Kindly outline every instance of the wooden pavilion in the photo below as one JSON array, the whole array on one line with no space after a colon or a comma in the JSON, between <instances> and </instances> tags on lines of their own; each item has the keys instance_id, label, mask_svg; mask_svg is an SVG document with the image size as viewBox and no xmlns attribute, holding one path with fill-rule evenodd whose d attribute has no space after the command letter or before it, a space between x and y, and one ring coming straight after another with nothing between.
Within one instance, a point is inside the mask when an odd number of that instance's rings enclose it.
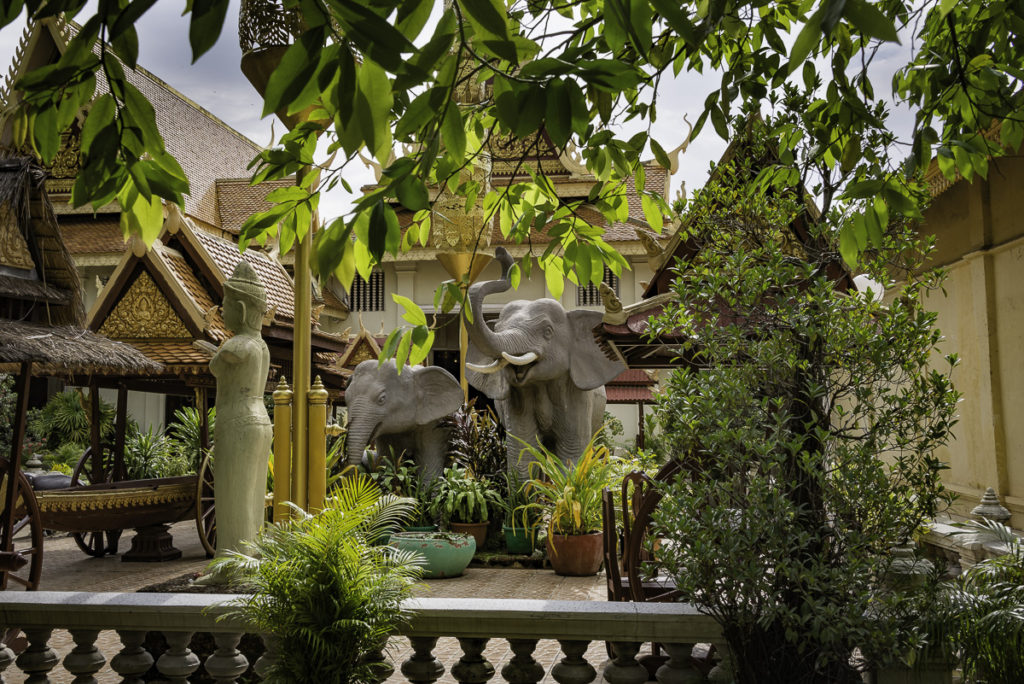
<instances>
[{"instance_id":1,"label":"wooden pavilion","mask_svg":"<svg viewBox=\"0 0 1024 684\"><path fill-rule=\"evenodd\" d=\"M26 577L7 573L23 566L31 555L40 551L34 546L21 553L13 552L13 536L20 531L15 520L17 503L25 498L16 489L25 482L20 470L30 382L34 374L84 378L160 372L161 367L131 346L107 338L83 327L84 318L79 277L63 241L45 187L47 173L30 158L0 159L0 371L16 375L17 399L9 460L0 457L0 466L4 479L2 494L5 503L0 521L0 571L4 572L3 586L9 577L29 587L38 582L39 563L33 563ZM123 421L124 406L119 406L119 419ZM93 402L95 412L100 408L98 402Z\"/></svg>"}]
</instances>

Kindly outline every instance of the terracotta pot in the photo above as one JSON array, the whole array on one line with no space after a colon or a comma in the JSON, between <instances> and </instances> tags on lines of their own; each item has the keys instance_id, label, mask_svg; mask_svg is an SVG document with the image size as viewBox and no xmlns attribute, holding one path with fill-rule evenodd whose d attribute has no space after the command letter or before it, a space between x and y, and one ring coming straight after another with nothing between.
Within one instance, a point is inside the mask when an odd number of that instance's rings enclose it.
<instances>
[{"instance_id":1,"label":"terracotta pot","mask_svg":"<svg viewBox=\"0 0 1024 684\"><path fill-rule=\"evenodd\" d=\"M603 561L603 532L580 535L565 535L551 534L548 538L547 552L549 560L556 574L569 576L588 576L595 575L599 570Z\"/></svg>"},{"instance_id":2,"label":"terracotta pot","mask_svg":"<svg viewBox=\"0 0 1024 684\"><path fill-rule=\"evenodd\" d=\"M489 522L467 523L450 522L449 526L452 532L472 535L476 542L476 548L482 550L486 541Z\"/></svg>"}]
</instances>

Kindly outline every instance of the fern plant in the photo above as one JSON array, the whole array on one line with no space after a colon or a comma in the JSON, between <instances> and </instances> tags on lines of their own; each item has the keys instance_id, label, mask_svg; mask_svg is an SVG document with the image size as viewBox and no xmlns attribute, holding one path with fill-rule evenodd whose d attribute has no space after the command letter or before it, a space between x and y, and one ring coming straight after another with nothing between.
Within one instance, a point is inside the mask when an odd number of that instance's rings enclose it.
<instances>
[{"instance_id":1,"label":"fern plant","mask_svg":"<svg viewBox=\"0 0 1024 684\"><path fill-rule=\"evenodd\" d=\"M975 534L978 539L1003 543L1007 553L997 557L985 559L966 570L944 594L937 626L946 633L954 652L959 652L965 681L989 684L1012 684L1020 682L1024 668L1024 545L1009 527L997 522L984 520L965 523L966 531Z\"/></svg>"},{"instance_id":2,"label":"fern plant","mask_svg":"<svg viewBox=\"0 0 1024 684\"><path fill-rule=\"evenodd\" d=\"M279 659L274 663L266 681L293 684L350 684L376 682L381 664L380 653L395 625L403 618L402 601L410 596L412 587L421 574L422 556L385 546L374 546L369 542L400 525L413 511L410 500L383 493L370 478L362 474L342 479L323 511L310 516L296 509L297 519L274 526L268 526L244 553L233 552L212 562L214 570L237 578L251 594L239 596L227 605L235 607L231 614L249 621L259 632L273 633L282 640Z\"/></svg>"},{"instance_id":3,"label":"fern plant","mask_svg":"<svg viewBox=\"0 0 1024 684\"><path fill-rule=\"evenodd\" d=\"M182 407L174 411L174 420L167 428L168 436L177 443L179 452L191 462L192 469L197 472L206 454L202 444L202 429L199 409L195 407ZM215 407L210 407L207 414L208 432L212 444L212 438L214 433L216 413Z\"/></svg>"}]
</instances>

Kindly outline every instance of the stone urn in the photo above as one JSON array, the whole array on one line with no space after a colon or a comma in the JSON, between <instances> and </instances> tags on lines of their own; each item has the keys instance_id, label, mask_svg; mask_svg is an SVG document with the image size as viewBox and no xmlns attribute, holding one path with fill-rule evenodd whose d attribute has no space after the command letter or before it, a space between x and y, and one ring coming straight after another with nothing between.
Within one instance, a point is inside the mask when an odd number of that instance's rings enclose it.
<instances>
[{"instance_id":1,"label":"stone urn","mask_svg":"<svg viewBox=\"0 0 1024 684\"><path fill-rule=\"evenodd\" d=\"M603 562L603 532L597 532L589 534L569 535L549 534L547 545L547 555L553 569L557 574L567 576L589 576L597 574Z\"/></svg>"},{"instance_id":2,"label":"stone urn","mask_svg":"<svg viewBox=\"0 0 1024 684\"><path fill-rule=\"evenodd\" d=\"M417 552L424 557L424 579L448 578L461 576L476 552L476 542L471 535L448 532L398 532L391 535L389 545L402 550Z\"/></svg>"}]
</instances>

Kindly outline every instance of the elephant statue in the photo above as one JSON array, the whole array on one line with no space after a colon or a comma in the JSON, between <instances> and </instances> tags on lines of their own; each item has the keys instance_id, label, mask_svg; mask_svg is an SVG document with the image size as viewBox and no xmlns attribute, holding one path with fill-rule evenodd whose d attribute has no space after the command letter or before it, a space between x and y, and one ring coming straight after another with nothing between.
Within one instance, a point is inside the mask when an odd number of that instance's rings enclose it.
<instances>
[{"instance_id":1,"label":"elephant statue","mask_svg":"<svg viewBox=\"0 0 1024 684\"><path fill-rule=\"evenodd\" d=\"M365 448L374 439L382 451L392 447L397 454L404 450L413 455L424 481L429 483L442 473L445 462L448 430L438 425L441 419L455 412L463 404L464 396L459 381L444 369L433 366L404 367L398 374L395 361L391 359L379 365L375 360L364 361L356 367L345 393L345 399L348 409L348 433L346 454L349 464L359 465Z\"/></svg>"},{"instance_id":2,"label":"elephant statue","mask_svg":"<svg viewBox=\"0 0 1024 684\"><path fill-rule=\"evenodd\" d=\"M558 301L549 298L511 301L504 306L493 329L484 320L483 301L486 296L510 289L509 270L514 262L505 248L497 247L496 258L502 266L501 279L474 283L467 292L473 322L467 324L470 343L467 355L467 380L476 388L495 400L509 436L506 447L509 466L526 476L529 464L518 459L523 446L515 437L533 446L543 445L568 464L579 458L594 432L600 428L606 403L604 385L626 369L622 362L608 358L595 341L593 331L601 322L602 312L583 310L566 311Z\"/></svg>"}]
</instances>

